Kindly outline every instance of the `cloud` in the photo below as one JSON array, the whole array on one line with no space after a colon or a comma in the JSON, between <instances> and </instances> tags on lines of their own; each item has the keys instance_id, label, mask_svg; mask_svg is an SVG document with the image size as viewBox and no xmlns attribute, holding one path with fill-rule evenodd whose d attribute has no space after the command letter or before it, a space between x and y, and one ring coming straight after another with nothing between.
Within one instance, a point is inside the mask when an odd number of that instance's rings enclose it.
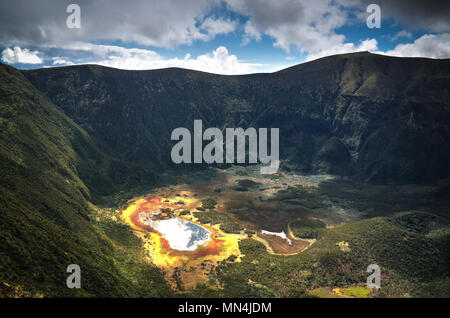
<instances>
[{"instance_id":1,"label":"cloud","mask_svg":"<svg viewBox=\"0 0 450 318\"><path fill-rule=\"evenodd\" d=\"M200 0L180 1L134 0L133 5L121 0L76 0L81 8L81 29L69 29L66 25L66 7L69 2L52 0L30 1L26 0L2 1L0 13L0 47L9 49L2 52L3 61L43 61L43 51L52 65L65 65L91 62L131 69L145 69L172 66L186 67L225 74L247 73L251 71L266 70L268 66L262 66L241 61L222 46L211 52L195 57L166 59L154 51L160 48L173 48L192 45L199 41L211 41L217 36L239 31L242 36L242 45L247 45L252 41L259 41L264 37L271 38L274 46L289 52L298 52L308 60L332 54L347 53L363 50L376 51L378 44L375 39L368 39L359 43L349 41L339 28L355 22L357 16L366 17L365 8L372 0L325 0L319 1L297 0ZM433 57L448 57L447 45L437 40L445 41L450 30L450 1L429 0L425 2L417 0L399 0L395 1L379 0L383 19L393 18L409 27L430 30L429 37L419 39L412 43L399 45L390 53L395 54L418 54ZM408 29L392 36L393 41L413 38ZM15 47L39 49L36 51L15 51ZM124 46L92 44L115 42ZM129 46L147 47L152 49L129 48Z\"/></svg>"},{"instance_id":2,"label":"cloud","mask_svg":"<svg viewBox=\"0 0 450 318\"><path fill-rule=\"evenodd\" d=\"M398 40L403 38L412 39L413 35L411 32L404 30L398 32L397 33L390 37L390 41L393 42L397 41Z\"/></svg>"},{"instance_id":3,"label":"cloud","mask_svg":"<svg viewBox=\"0 0 450 318\"><path fill-rule=\"evenodd\" d=\"M61 65L67 66L65 65L73 65L75 64L71 61L61 57L53 57L52 60L52 65L58 66Z\"/></svg>"},{"instance_id":4,"label":"cloud","mask_svg":"<svg viewBox=\"0 0 450 318\"><path fill-rule=\"evenodd\" d=\"M333 54L348 53L358 51L370 51L377 50L377 42L374 38L362 42L358 45L347 41L345 35L336 33L336 29L345 25L349 22L349 8L357 6L357 2L352 0L328 1L286 0L279 1L265 0L252 0L246 1L226 0L230 7L234 10L249 17L244 29L245 33L242 44L246 45L252 40L261 40L261 34L266 34L274 39L274 46L290 52L294 49L306 55L306 61Z\"/></svg>"},{"instance_id":5,"label":"cloud","mask_svg":"<svg viewBox=\"0 0 450 318\"><path fill-rule=\"evenodd\" d=\"M383 19L388 18L392 18L407 26L417 29L421 29L436 32L450 32L450 1L434 0L429 0L425 1L421 0L378 0L374 2L373 0L363 0L360 5L364 7L371 3L376 3L380 6Z\"/></svg>"},{"instance_id":6,"label":"cloud","mask_svg":"<svg viewBox=\"0 0 450 318\"><path fill-rule=\"evenodd\" d=\"M42 64L43 60L37 55L41 54L37 51L31 51L28 49L23 49L17 46L12 49L8 48L4 49L2 53L2 61L6 63L13 64Z\"/></svg>"},{"instance_id":7,"label":"cloud","mask_svg":"<svg viewBox=\"0 0 450 318\"><path fill-rule=\"evenodd\" d=\"M261 34L259 30L253 25L251 21L247 21L244 27L244 36L242 41L242 45L246 45L252 41L252 40L259 41L261 40Z\"/></svg>"},{"instance_id":8,"label":"cloud","mask_svg":"<svg viewBox=\"0 0 450 318\"><path fill-rule=\"evenodd\" d=\"M221 46L211 52L200 55L194 58L190 54L186 54L184 58L174 58L168 59L151 50L134 48L126 48L118 46L106 45L99 45L88 43L83 43L77 42L57 49L63 49L68 55L78 52L88 53L90 55L79 63L92 63L110 67L132 70L159 69L159 68L176 67L184 68L219 74L224 74L228 75L235 74L245 74L254 72L259 70L267 65L249 63L239 60L237 56L229 53L228 48ZM54 65L66 65L79 64L66 57L59 57L53 61Z\"/></svg>"},{"instance_id":9,"label":"cloud","mask_svg":"<svg viewBox=\"0 0 450 318\"><path fill-rule=\"evenodd\" d=\"M207 18L202 22L201 27L202 30L206 31L206 32L210 38L214 38L216 35L225 34L232 32L236 29L237 25L237 21L231 21L230 19L226 19L220 18L215 20L211 18Z\"/></svg>"},{"instance_id":10,"label":"cloud","mask_svg":"<svg viewBox=\"0 0 450 318\"><path fill-rule=\"evenodd\" d=\"M229 31L232 22L221 19L213 20L212 18L204 19L214 4L218 2L214 0L195 0L185 1L167 0L163 1L151 0L136 0L131 4L121 0L76 0L81 9L81 29L69 29L66 24L67 17L66 8L69 2L49 0L32 1L22 0L14 1L3 1L0 13L0 43L37 45L43 45L67 43L75 41L88 42L104 40L116 40L150 46L170 48L185 44L190 44L197 40L205 41L210 39L216 34Z\"/></svg>"},{"instance_id":11,"label":"cloud","mask_svg":"<svg viewBox=\"0 0 450 318\"><path fill-rule=\"evenodd\" d=\"M377 52L379 53L393 56L404 57L419 57L442 58L450 58L450 33L444 33L442 34L426 34L419 38L414 41L413 43L399 44L392 50L385 52Z\"/></svg>"},{"instance_id":12,"label":"cloud","mask_svg":"<svg viewBox=\"0 0 450 318\"><path fill-rule=\"evenodd\" d=\"M358 46L353 43L347 43L336 46L332 46L328 48L324 48L316 53L307 55L306 60L309 61L319 58L331 55L350 53L355 52L364 51L375 52L378 48L378 44L376 39L369 39L362 41Z\"/></svg>"},{"instance_id":13,"label":"cloud","mask_svg":"<svg viewBox=\"0 0 450 318\"><path fill-rule=\"evenodd\" d=\"M208 16L224 1L216 0L165 1L149 0L134 0L132 6L122 0L78 0L77 4L81 7L81 29L69 29L66 25L66 2L50 0L31 1L23 0L3 2L0 14L0 45L29 45L38 46L76 42L117 41L155 47L172 48L182 45L190 45L196 41L209 41L217 35L230 33L237 29L239 22L229 18ZM349 5L354 0L330 0L313 2L305 0L226 0L228 10L250 17L244 28L243 44L260 39L262 34L266 34L275 39L275 46L288 50L293 46L301 51L313 53L329 45L339 45L344 42L345 36L335 34L334 30L345 24L347 17L347 10L343 5Z\"/></svg>"},{"instance_id":14,"label":"cloud","mask_svg":"<svg viewBox=\"0 0 450 318\"><path fill-rule=\"evenodd\" d=\"M348 19L348 13L346 8L334 0L312 2L304 0L284 0L280 1L264 0L251 0L247 1L231 0L226 0L231 9L241 14L250 17L245 26L245 33L243 44L246 44L253 39L260 39L262 33L274 38L274 46L289 51L294 48L303 53L307 53L315 55L321 52L324 48L333 47L340 48L345 42L345 36L340 34L336 34L335 30L344 25Z\"/></svg>"},{"instance_id":15,"label":"cloud","mask_svg":"<svg viewBox=\"0 0 450 318\"><path fill-rule=\"evenodd\" d=\"M354 22L352 16L367 19L366 6L374 1L370 0L359 1L353 0L327 0L314 2L305 0L250 0L246 1L234 0L226 0L231 9L249 18L244 29L243 45L247 44L252 40L259 40L262 33L274 38L274 46L282 48L289 52L293 49L306 54L308 60L331 54L347 53L364 50L371 51L377 50L377 41L373 39L364 41L359 44L348 42L345 35L336 33L339 28L350 23ZM425 2L420 0L399 0L395 1L381 0L376 3L380 5L383 19L392 18L410 27L440 32L450 30L450 1L429 0ZM446 40L446 35L436 35L435 39L424 39L415 44L413 54L427 54L431 56L448 57L445 43L437 43L437 39ZM395 41L404 38L412 38L412 33L405 30L394 35L391 40ZM410 46L401 46L394 53L407 55L406 49Z\"/></svg>"}]
</instances>

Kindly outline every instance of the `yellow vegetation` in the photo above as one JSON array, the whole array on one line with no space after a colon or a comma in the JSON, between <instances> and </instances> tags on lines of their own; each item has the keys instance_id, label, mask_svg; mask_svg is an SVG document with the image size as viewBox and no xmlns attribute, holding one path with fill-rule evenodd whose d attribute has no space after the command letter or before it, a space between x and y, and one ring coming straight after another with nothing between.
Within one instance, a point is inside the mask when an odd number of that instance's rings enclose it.
<instances>
[{"instance_id":1,"label":"yellow vegetation","mask_svg":"<svg viewBox=\"0 0 450 318\"><path fill-rule=\"evenodd\" d=\"M194 251L179 251L171 249L160 234L140 227L133 222L132 217L139 209L141 205L146 203L150 199L144 198L138 198L130 203L120 214L121 219L133 229L136 235L142 239L144 247L147 252L148 260L166 272L168 278L171 277L176 269L184 269L180 275L186 288L193 287L197 284L208 280L206 274L208 270L218 262L228 258L233 255L237 257L235 261L240 261L241 255L239 248L239 241L247 237L245 234L231 234L221 231L219 224L215 225L207 225L201 224L201 226L207 229L211 232L211 240L199 247ZM191 197L183 197L183 194L190 195L188 192L178 192L182 195L179 197L158 197L159 202L175 205L177 201L183 201L184 205L179 206L179 211L176 213L179 218L198 224L196 218L191 215L186 215L180 216L179 212L184 209L191 210L199 205L199 200ZM204 266L208 264L211 266Z\"/></svg>"}]
</instances>

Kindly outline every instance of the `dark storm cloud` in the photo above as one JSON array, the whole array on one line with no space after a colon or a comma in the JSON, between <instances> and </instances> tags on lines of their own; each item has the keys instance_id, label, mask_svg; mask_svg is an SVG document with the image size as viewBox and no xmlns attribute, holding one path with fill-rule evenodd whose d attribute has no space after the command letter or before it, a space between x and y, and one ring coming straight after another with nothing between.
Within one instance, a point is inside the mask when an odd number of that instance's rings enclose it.
<instances>
[{"instance_id":1,"label":"dark storm cloud","mask_svg":"<svg viewBox=\"0 0 450 318\"><path fill-rule=\"evenodd\" d=\"M243 14L247 14L251 16L256 24L267 28L282 24L287 24L307 19L309 15L315 14L317 8L324 7L325 4L336 5L340 5L347 8L351 7L358 8L365 12L368 5L374 3L380 5L382 13L385 17L393 18L413 28L428 30L428 31L443 32L450 31L450 0L347 0L323 0L317 1L287 0L278 1L266 0L226 0L231 7L239 11Z\"/></svg>"},{"instance_id":2,"label":"dark storm cloud","mask_svg":"<svg viewBox=\"0 0 450 318\"><path fill-rule=\"evenodd\" d=\"M364 4L376 3L381 6L382 15L396 19L405 25L417 29L422 29L435 32L450 32L450 1L446 0L367 0L363 0Z\"/></svg>"},{"instance_id":3,"label":"dark storm cloud","mask_svg":"<svg viewBox=\"0 0 450 318\"><path fill-rule=\"evenodd\" d=\"M70 1L42 0L36 1L22 0L6 1L2 0L0 6L0 40L3 44L8 43L29 43L37 45L61 43L72 41L118 40L156 46L171 47L182 44L188 44L197 39L206 39L208 35L201 32L198 26L212 1L203 0L183 1L166 0L160 1L137 0L133 1L81 0ZM71 3L75 3L81 6L81 29L68 29L66 25L67 14L66 7Z\"/></svg>"},{"instance_id":4,"label":"dark storm cloud","mask_svg":"<svg viewBox=\"0 0 450 318\"><path fill-rule=\"evenodd\" d=\"M265 27L282 24L291 24L300 23L305 17L306 12L308 9L305 4L297 0L284 0L280 1L266 0L248 0L244 1L240 0L226 0L226 1L232 10L240 12L242 14L251 16L255 24Z\"/></svg>"},{"instance_id":5,"label":"dark storm cloud","mask_svg":"<svg viewBox=\"0 0 450 318\"><path fill-rule=\"evenodd\" d=\"M63 1L58 2L52 1L25 1L21 0L15 1L2 0L0 14L0 38L1 42L19 40L30 42L39 43L48 40L48 35L44 28L48 28L53 25L54 27L59 26L64 26L66 17L58 12L65 12L65 7Z\"/></svg>"}]
</instances>

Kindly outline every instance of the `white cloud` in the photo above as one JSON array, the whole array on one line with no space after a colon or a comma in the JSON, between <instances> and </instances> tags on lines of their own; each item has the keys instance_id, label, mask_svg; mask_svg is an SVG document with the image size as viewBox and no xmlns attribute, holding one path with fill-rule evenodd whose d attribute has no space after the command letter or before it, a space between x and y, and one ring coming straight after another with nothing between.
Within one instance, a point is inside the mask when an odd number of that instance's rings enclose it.
<instances>
[{"instance_id":1,"label":"white cloud","mask_svg":"<svg viewBox=\"0 0 450 318\"><path fill-rule=\"evenodd\" d=\"M43 60L38 56L39 51L31 51L25 48L23 49L17 46L12 49L7 47L2 53L2 61L6 63L13 64L42 64Z\"/></svg>"},{"instance_id":2,"label":"white cloud","mask_svg":"<svg viewBox=\"0 0 450 318\"><path fill-rule=\"evenodd\" d=\"M132 48L128 48L119 46L111 45L102 45L94 44L86 42L72 42L72 43L61 45L63 46L47 46L48 48L59 49L70 51L79 51L86 52L97 57L107 58L116 57L128 58L135 57L140 57L148 59L159 59L162 57L154 51L146 49Z\"/></svg>"},{"instance_id":3,"label":"white cloud","mask_svg":"<svg viewBox=\"0 0 450 318\"><path fill-rule=\"evenodd\" d=\"M226 34L232 32L236 29L238 23L236 21L232 21L229 19L225 20L221 18L215 20L211 18L208 18L203 21L201 25L201 29L206 31L208 35L211 39L220 34Z\"/></svg>"},{"instance_id":4,"label":"white cloud","mask_svg":"<svg viewBox=\"0 0 450 318\"><path fill-rule=\"evenodd\" d=\"M274 46L284 49L291 56L285 60L293 62L296 58L310 60L329 55L365 51L400 56L450 57L450 33L427 34L411 43L400 44L389 52L378 52L378 40L368 39L359 43L348 42L344 34L339 34L339 28L352 23L352 19L360 13L362 18L366 16L364 4L356 0L327 0L319 1L297 0L224 0L227 4L227 9L248 18L245 24L220 14L216 9L221 7L221 0L164 1L136 0L132 7L120 0L96 1L80 0L83 21L81 30L72 30L65 28L65 16L61 17L61 12L65 12L65 3L46 0L36 3L23 0L16 0L3 6L0 15L0 41L6 49L2 52L2 60L7 63L42 64L44 54L51 65L67 65L85 63L94 63L124 69L151 69L175 66L222 74L242 74L260 71L272 71L288 65L281 65L282 61L277 65L263 65L241 60L222 46L213 51L193 57L187 53L185 57L167 58L150 49L130 48L121 46L92 44L93 40L105 43L116 41L128 46L132 43L152 47L173 48L182 45L195 45L196 41L209 41L218 35L231 33L237 30L242 34L242 45L261 40L263 36L272 38ZM413 34L406 30L383 38L392 41L413 39ZM421 5L416 4L417 9L408 11L408 17L422 14ZM437 19L433 26L448 24L445 20ZM436 9L435 16L440 17L446 10ZM399 13L405 5L398 4L394 7ZM23 46L36 48L40 51L31 51Z\"/></svg>"},{"instance_id":5,"label":"white cloud","mask_svg":"<svg viewBox=\"0 0 450 318\"><path fill-rule=\"evenodd\" d=\"M193 59L188 53L183 59L178 58L166 59L151 51L147 52L127 52L122 55L110 56L106 59L99 61L98 64L117 68L134 70L143 69L154 69L170 67L178 67L219 74L224 74L228 75L237 74L245 74L254 72L261 64L251 64L240 61L237 56L229 53L226 47L221 46L212 52L201 55Z\"/></svg>"},{"instance_id":6,"label":"white cloud","mask_svg":"<svg viewBox=\"0 0 450 318\"><path fill-rule=\"evenodd\" d=\"M391 37L390 36L390 41L392 41L393 42L402 38L412 39L413 35L411 32L404 30L397 32L396 34Z\"/></svg>"},{"instance_id":7,"label":"white cloud","mask_svg":"<svg viewBox=\"0 0 450 318\"><path fill-rule=\"evenodd\" d=\"M194 0L187 1L171 0L162 1L154 0L135 0L132 5L122 0L76 0L81 7L82 29L67 29L66 24L66 3L62 1L48 0L33 1L25 0L3 1L0 13L0 44L5 47L35 47L41 51L41 47L50 45L61 46L65 43L85 43L113 41L160 48L171 48L194 44L198 41L211 41L216 35L227 34L236 30L242 31L242 46L252 41L259 41L263 35L273 38L273 45L288 51L300 52L310 58L323 55L327 51L336 53L358 50L361 44L348 42L345 36L338 31L340 27L353 23L356 16L360 18L357 22L363 23L367 16L365 8L373 0L323 0L319 1L301 0ZM382 9L383 19L392 18L414 29L423 29L441 33L450 31L450 2L437 0L400 0L396 1L378 0ZM229 15L220 13L225 1L227 10L248 17L248 21L241 27L239 21L230 19ZM410 32L404 31L393 35L393 39L412 39Z\"/></svg>"},{"instance_id":8,"label":"white cloud","mask_svg":"<svg viewBox=\"0 0 450 318\"><path fill-rule=\"evenodd\" d=\"M53 57L52 60L53 61L52 64L56 66L69 65L74 65L74 63L73 62L62 57Z\"/></svg>"},{"instance_id":9,"label":"white cloud","mask_svg":"<svg viewBox=\"0 0 450 318\"><path fill-rule=\"evenodd\" d=\"M62 48L68 53L71 51L82 51L90 54L92 56L82 61L84 63L93 63L105 66L123 69L134 70L157 69L171 67L177 67L190 69L219 74L224 74L228 75L235 74L244 74L261 71L263 67L272 67L266 65L249 63L239 60L237 56L229 53L226 47L222 46L211 52L193 58L190 54L186 54L184 58L165 58L154 51L146 49L130 48L108 45L97 45L89 43L82 43L78 42L67 45ZM59 57L56 61L69 65L74 63L70 59L63 57Z\"/></svg>"},{"instance_id":10,"label":"white cloud","mask_svg":"<svg viewBox=\"0 0 450 318\"><path fill-rule=\"evenodd\" d=\"M266 34L274 39L274 46L290 52L294 49L306 55L306 60L311 60L325 56L334 54L349 53L359 51L370 51L377 50L377 40L369 39L358 44L347 42L345 35L336 33L338 28L349 23L349 8L354 8L359 4L353 0L328 0L324 1L292 0L282 0L278 1L266 0L249 0L244 2L239 0L226 0L232 9L249 17L244 29L243 45L248 44L252 39L259 40L262 34Z\"/></svg>"},{"instance_id":11,"label":"white cloud","mask_svg":"<svg viewBox=\"0 0 450 318\"><path fill-rule=\"evenodd\" d=\"M362 51L376 52L378 44L376 39L366 39L368 40L362 41L358 46L353 43L347 43L322 49L316 53L307 55L306 60L308 61L327 56L332 55L350 53Z\"/></svg>"},{"instance_id":12,"label":"white cloud","mask_svg":"<svg viewBox=\"0 0 450 318\"><path fill-rule=\"evenodd\" d=\"M378 50L378 44L376 39L368 39L359 43L348 42L344 34L338 34L336 30L343 26L353 22L350 17L350 11L361 19L365 20L367 16L364 5L355 0L329 0L319 1L297 0L249 0L245 1L235 0L226 0L230 7L235 11L249 17L244 29L243 45L247 44L253 39L259 40L262 34L268 35L274 39L274 46L290 52L294 49L306 55L306 60L312 60L324 56L362 51L374 52ZM427 35L410 44L398 45L396 49L385 53L393 55L410 56L449 57L448 49L450 45L448 35L442 34L438 35ZM392 42L399 39L411 39L414 35L407 30L396 33L392 38ZM410 14L424 14L421 10L422 6L416 0L413 4L416 9L409 10ZM396 5L398 11L407 6L407 2ZM443 24L442 19L433 22L434 27ZM365 21L357 21L362 24ZM435 12L437 17L439 12Z\"/></svg>"},{"instance_id":13,"label":"white cloud","mask_svg":"<svg viewBox=\"0 0 450 318\"><path fill-rule=\"evenodd\" d=\"M303 53L318 54L323 48L336 47L341 46L345 41L345 36L335 33L336 29L342 26L347 22L348 16L346 9L335 1L331 0L323 1L291 0L276 1L270 0L250 0L245 2L237 0L226 0L233 10L249 17L249 21L246 25L244 40L244 44L248 43L252 38L258 39L261 33L268 35L274 39L274 46L282 48L289 52L293 47Z\"/></svg>"},{"instance_id":14,"label":"white cloud","mask_svg":"<svg viewBox=\"0 0 450 318\"><path fill-rule=\"evenodd\" d=\"M385 52L376 52L379 53L393 56L404 57L419 57L442 58L450 58L450 33L444 33L442 34L426 34L421 37L417 39L412 43L403 44L399 44L392 50Z\"/></svg>"},{"instance_id":15,"label":"white cloud","mask_svg":"<svg viewBox=\"0 0 450 318\"><path fill-rule=\"evenodd\" d=\"M251 21L247 21L244 27L244 36L242 41L242 45L246 45L252 40L260 41L261 39L261 34L259 30L253 25Z\"/></svg>"}]
</instances>

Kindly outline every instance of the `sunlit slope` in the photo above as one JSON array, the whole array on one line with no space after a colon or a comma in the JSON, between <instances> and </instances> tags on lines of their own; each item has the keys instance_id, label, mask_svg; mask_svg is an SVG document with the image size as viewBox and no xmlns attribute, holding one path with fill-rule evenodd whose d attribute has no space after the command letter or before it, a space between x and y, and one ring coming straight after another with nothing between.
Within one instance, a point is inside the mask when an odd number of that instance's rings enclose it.
<instances>
[{"instance_id":1,"label":"sunlit slope","mask_svg":"<svg viewBox=\"0 0 450 318\"><path fill-rule=\"evenodd\" d=\"M46 296L136 296L138 287L118 267L120 242L115 242L90 223L88 201L92 193L84 181L98 192L113 185L107 173L108 161L91 138L30 84L22 74L11 67L0 63L0 281L21 286L28 291ZM73 263L80 265L82 272L82 290L66 289L67 266ZM158 288L151 291L139 287L141 294L158 295ZM149 268L148 278L161 279L161 275ZM164 290L164 283L159 284Z\"/></svg>"},{"instance_id":2,"label":"sunlit slope","mask_svg":"<svg viewBox=\"0 0 450 318\"><path fill-rule=\"evenodd\" d=\"M300 254L282 257L270 254L262 243L250 239L240 240L241 261L224 263L216 268L211 277L218 280L223 287L220 294L230 297L262 297L266 296L281 297L302 297L307 296L330 297L330 295L318 295L314 292L322 288L346 288L350 286L364 286L369 275L366 271L368 264L378 264L381 269L381 289L375 293L375 297L449 297L450 277L449 255L450 239L448 222L435 216L419 212L405 212L389 217L372 218L321 230L317 240L311 247ZM425 225L418 230L416 220ZM204 290L198 289L199 296L207 294Z\"/></svg>"},{"instance_id":3,"label":"sunlit slope","mask_svg":"<svg viewBox=\"0 0 450 318\"><path fill-rule=\"evenodd\" d=\"M140 167L139 171L182 168L170 164L170 134L174 128L185 127L192 129L193 119L202 119L204 127L280 127L280 156L300 172L325 173L357 176L361 179L378 183L397 182L403 183L436 181L450 175L450 101L450 59L438 60L414 58L397 58L361 52L327 57L271 74L256 74L241 76L223 76L175 68L146 71L128 71L89 65L23 71L24 75L58 107L89 133ZM194 165L183 165L183 169L191 169Z\"/></svg>"}]
</instances>

